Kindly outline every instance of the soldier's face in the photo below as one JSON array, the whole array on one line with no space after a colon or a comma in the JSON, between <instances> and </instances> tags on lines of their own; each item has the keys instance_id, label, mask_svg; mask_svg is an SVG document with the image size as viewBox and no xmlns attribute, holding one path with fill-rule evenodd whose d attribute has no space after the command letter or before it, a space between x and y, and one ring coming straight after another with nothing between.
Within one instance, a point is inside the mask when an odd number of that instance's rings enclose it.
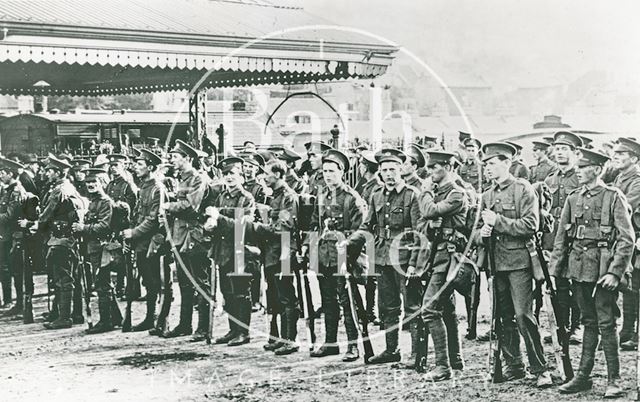
<instances>
[{"instance_id":1,"label":"soldier's face","mask_svg":"<svg viewBox=\"0 0 640 402\"><path fill-rule=\"evenodd\" d=\"M394 162L383 162L380 166L380 172L383 182L388 186L392 187L396 185L400 181L401 171L401 164Z\"/></svg>"},{"instance_id":2,"label":"soldier's face","mask_svg":"<svg viewBox=\"0 0 640 402\"><path fill-rule=\"evenodd\" d=\"M401 168L401 174L403 175L407 175L412 174L416 170L415 165L413 165L410 158L408 158L402 163Z\"/></svg>"},{"instance_id":3,"label":"soldier's face","mask_svg":"<svg viewBox=\"0 0 640 402\"><path fill-rule=\"evenodd\" d=\"M601 172L601 168L598 166L588 165L590 166L581 166L583 167L578 166L576 169L576 176L580 185L583 185L591 183L595 181Z\"/></svg>"},{"instance_id":4,"label":"soldier's face","mask_svg":"<svg viewBox=\"0 0 640 402\"><path fill-rule=\"evenodd\" d=\"M50 181L56 180L58 177L58 171L49 168L49 169L46 170L46 178Z\"/></svg>"},{"instance_id":5,"label":"soldier's face","mask_svg":"<svg viewBox=\"0 0 640 402\"><path fill-rule=\"evenodd\" d=\"M12 176L10 172L5 170L0 170L0 181L4 184L8 184L11 182Z\"/></svg>"},{"instance_id":6,"label":"soldier's face","mask_svg":"<svg viewBox=\"0 0 640 402\"><path fill-rule=\"evenodd\" d=\"M616 169L624 170L638 162L638 158L630 153L628 152L615 152L612 159L613 165Z\"/></svg>"},{"instance_id":7,"label":"soldier's face","mask_svg":"<svg viewBox=\"0 0 640 402\"><path fill-rule=\"evenodd\" d=\"M434 164L434 165L430 167L430 176L433 182L435 183L439 183L446 177L447 171L445 167L439 164Z\"/></svg>"},{"instance_id":8,"label":"soldier's face","mask_svg":"<svg viewBox=\"0 0 640 402\"><path fill-rule=\"evenodd\" d=\"M74 176L77 181L84 181L86 177L86 174L81 170L75 170L74 172Z\"/></svg>"},{"instance_id":9,"label":"soldier's face","mask_svg":"<svg viewBox=\"0 0 640 402\"><path fill-rule=\"evenodd\" d=\"M95 193L98 191L99 187L99 185L98 180L91 180L88 182L86 182L86 188L88 193Z\"/></svg>"},{"instance_id":10,"label":"soldier's face","mask_svg":"<svg viewBox=\"0 0 640 402\"><path fill-rule=\"evenodd\" d=\"M137 160L134 167L134 171L137 177L142 178L140 177L145 177L150 174L150 172L149 168L144 160Z\"/></svg>"},{"instance_id":11,"label":"soldier's face","mask_svg":"<svg viewBox=\"0 0 640 402\"><path fill-rule=\"evenodd\" d=\"M498 157L495 157L490 159L485 162L485 168L484 172L489 180L493 180L507 175L509 171L510 163L509 159L502 159Z\"/></svg>"},{"instance_id":12,"label":"soldier's face","mask_svg":"<svg viewBox=\"0 0 640 402\"><path fill-rule=\"evenodd\" d=\"M465 149L468 155L472 155L474 156L478 154L478 148L474 145L469 145L471 146L466 146Z\"/></svg>"},{"instance_id":13,"label":"soldier's face","mask_svg":"<svg viewBox=\"0 0 640 402\"><path fill-rule=\"evenodd\" d=\"M183 155L175 152L170 154L170 161L174 168L174 169L178 170L182 170L186 165L189 161L186 156Z\"/></svg>"},{"instance_id":14,"label":"soldier's face","mask_svg":"<svg viewBox=\"0 0 640 402\"><path fill-rule=\"evenodd\" d=\"M258 169L258 167L252 164L248 163L243 163L243 172L246 178L252 178L256 176Z\"/></svg>"},{"instance_id":15,"label":"soldier's face","mask_svg":"<svg viewBox=\"0 0 640 402\"><path fill-rule=\"evenodd\" d=\"M321 155L320 153L313 152L309 152L311 153L308 153L308 158L312 168L313 170L321 168L322 164L322 160Z\"/></svg>"},{"instance_id":16,"label":"soldier's face","mask_svg":"<svg viewBox=\"0 0 640 402\"><path fill-rule=\"evenodd\" d=\"M223 173L224 177L225 183L228 187L234 188L242 184L243 180L242 171L242 167L239 165L235 165L227 172Z\"/></svg>"},{"instance_id":17,"label":"soldier's face","mask_svg":"<svg viewBox=\"0 0 640 402\"><path fill-rule=\"evenodd\" d=\"M342 171L336 163L329 162L322 165L323 172L323 176L324 180L328 186L334 186L341 182L342 175Z\"/></svg>"},{"instance_id":18,"label":"soldier's face","mask_svg":"<svg viewBox=\"0 0 640 402\"><path fill-rule=\"evenodd\" d=\"M556 162L561 165L567 165L572 164L576 157L575 150L571 147L567 145L559 144L554 147L554 158Z\"/></svg>"},{"instance_id":19,"label":"soldier's face","mask_svg":"<svg viewBox=\"0 0 640 402\"><path fill-rule=\"evenodd\" d=\"M545 154L545 152L543 150L539 149L534 149L533 152L533 156L536 161L539 161Z\"/></svg>"}]
</instances>

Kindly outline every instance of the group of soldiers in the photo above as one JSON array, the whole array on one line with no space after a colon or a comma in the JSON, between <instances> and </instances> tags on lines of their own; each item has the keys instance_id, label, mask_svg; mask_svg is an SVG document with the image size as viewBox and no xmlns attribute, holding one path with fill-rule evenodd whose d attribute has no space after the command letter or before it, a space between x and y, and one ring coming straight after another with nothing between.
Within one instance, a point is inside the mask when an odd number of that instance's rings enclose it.
<instances>
[{"instance_id":1,"label":"group of soldiers","mask_svg":"<svg viewBox=\"0 0 640 402\"><path fill-rule=\"evenodd\" d=\"M508 141L483 144L468 133L460 132L460 148L452 152L411 143L399 149L386 144L376 151L360 145L350 156L319 140L305 144L307 160L286 146L259 150L249 143L238 153L212 164L213 157L180 140L166 153L135 149L129 154L99 155L94 161L53 154L43 161L30 154L0 158L0 264L4 315L22 315L25 323L32 322L33 269L45 265L55 296L45 320L46 329L64 329L89 320L88 333L102 333L118 327L168 338L191 335L191 340L233 346L250 343L251 315L262 308L271 316L268 341L263 348L280 356L299 352L298 321L304 316L313 359L340 354L338 331L342 316L347 338L343 362L359 360L362 340L366 364L392 363L399 369L425 370L427 337L433 341L435 361L425 380L445 381L464 368L456 311L456 292L463 295L467 304L468 338L491 341L493 377L506 382L526 377L519 339L524 339L529 371L540 388L554 385L545 355L539 320L544 285L553 292L553 319L566 336L559 341L583 345L577 373L565 369L560 392L572 393L590 389L596 349L604 349L608 376L605 397L621 397L619 350L637 350L638 299L634 252L640 202L640 143L625 137L596 151L587 138L561 130L552 137L532 142L536 165L529 168L521 161L521 145ZM475 336L482 274L491 285L492 323L489 332ZM219 288L229 328L223 336L211 339ZM170 327L168 317L172 299L172 272L176 271L180 297L179 323ZM385 349L378 354L372 353L367 326L373 322L385 331ZM131 326L131 302L141 297L139 278L145 290L146 317ZM399 346L399 330L411 332L411 352L403 359ZM323 314L325 342L316 347L314 321ZM316 277L320 289L319 309L314 309L310 278ZM623 293L623 328L617 333L618 294ZM359 182L353 189L344 180L357 164ZM90 297L97 294L99 320L93 324ZM115 299L121 292L128 305L123 318ZM194 308L198 312L197 327L193 330Z\"/></svg>"}]
</instances>

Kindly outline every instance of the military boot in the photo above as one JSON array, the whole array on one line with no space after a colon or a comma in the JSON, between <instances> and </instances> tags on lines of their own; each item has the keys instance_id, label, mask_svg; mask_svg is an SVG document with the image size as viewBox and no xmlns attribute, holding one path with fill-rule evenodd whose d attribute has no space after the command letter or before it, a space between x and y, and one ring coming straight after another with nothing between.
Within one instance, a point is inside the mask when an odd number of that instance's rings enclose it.
<instances>
[{"instance_id":1,"label":"military boot","mask_svg":"<svg viewBox=\"0 0 640 402\"><path fill-rule=\"evenodd\" d=\"M16 302L12 305L10 309L6 310L4 313L5 316L15 316L22 315L23 313L23 296L21 295L17 296Z\"/></svg>"},{"instance_id":2,"label":"military boot","mask_svg":"<svg viewBox=\"0 0 640 402\"><path fill-rule=\"evenodd\" d=\"M99 320L97 324L91 328L90 328L85 331L88 334L96 334L108 332L114 330L114 326L112 322L110 302L110 294L107 292L99 292L98 295Z\"/></svg>"},{"instance_id":3,"label":"military boot","mask_svg":"<svg viewBox=\"0 0 640 402\"><path fill-rule=\"evenodd\" d=\"M202 297L200 297L198 303L198 324L195 332L192 337L191 341L194 342L204 341L207 338L209 326L209 303Z\"/></svg>"},{"instance_id":4,"label":"military boot","mask_svg":"<svg viewBox=\"0 0 640 402\"><path fill-rule=\"evenodd\" d=\"M617 333L614 328L608 331L602 331L602 341L607 367L608 381L604 397L607 399L621 397L625 395L624 390L620 384L620 365Z\"/></svg>"},{"instance_id":5,"label":"military boot","mask_svg":"<svg viewBox=\"0 0 640 402\"><path fill-rule=\"evenodd\" d=\"M23 317L23 324L30 324L34 322L33 309L31 298L33 296L25 294L24 298Z\"/></svg>"},{"instance_id":6,"label":"military boot","mask_svg":"<svg viewBox=\"0 0 640 402\"><path fill-rule=\"evenodd\" d=\"M132 327L132 332L140 332L152 329L154 326L156 302L157 295L148 291L146 299L146 305L147 309L145 318L142 322Z\"/></svg>"},{"instance_id":7,"label":"military boot","mask_svg":"<svg viewBox=\"0 0 640 402\"><path fill-rule=\"evenodd\" d=\"M193 306L193 292L190 288L181 288L181 295L180 316L178 325L174 328L164 333L161 337L168 338L173 338L175 337L191 335L193 331L192 328Z\"/></svg>"},{"instance_id":8,"label":"military boot","mask_svg":"<svg viewBox=\"0 0 640 402\"><path fill-rule=\"evenodd\" d=\"M2 303L1 308L10 309L12 306L12 294L11 277L7 272L5 277L2 278ZM0 276L2 276L1 272Z\"/></svg>"},{"instance_id":9,"label":"military boot","mask_svg":"<svg viewBox=\"0 0 640 402\"><path fill-rule=\"evenodd\" d=\"M80 283L79 285L78 280L74 284L74 288L72 294L73 299L72 306L72 319L74 324L80 324L84 323L83 306L82 288Z\"/></svg>"},{"instance_id":10,"label":"military boot","mask_svg":"<svg viewBox=\"0 0 640 402\"><path fill-rule=\"evenodd\" d=\"M451 377L451 369L449 365L448 345L446 328L441 318L427 323L434 346L435 356L435 368L426 374L424 378L428 381L435 382L446 380Z\"/></svg>"},{"instance_id":11,"label":"military boot","mask_svg":"<svg viewBox=\"0 0 640 402\"><path fill-rule=\"evenodd\" d=\"M443 315L443 320L446 328L448 353L450 365L453 370L463 370L464 366L464 361L461 354L461 349L459 332L458 327L458 320L454 310L453 312L448 312Z\"/></svg>"},{"instance_id":12,"label":"military boot","mask_svg":"<svg viewBox=\"0 0 640 402\"><path fill-rule=\"evenodd\" d=\"M58 301L58 297L54 296L51 306L51 310L48 312L43 313L43 315L45 322L51 322L55 320L59 317Z\"/></svg>"},{"instance_id":13,"label":"military boot","mask_svg":"<svg viewBox=\"0 0 640 402\"><path fill-rule=\"evenodd\" d=\"M111 320L111 324L115 327L121 327L124 319L121 312L113 290L109 290L108 294L109 300L109 308Z\"/></svg>"},{"instance_id":14,"label":"military boot","mask_svg":"<svg viewBox=\"0 0 640 402\"><path fill-rule=\"evenodd\" d=\"M598 328L585 327L583 333L582 352L577 374L572 380L567 383L560 386L559 391L560 393L569 394L590 390L593 384L590 377L594 364L596 351L599 341Z\"/></svg>"},{"instance_id":15,"label":"military boot","mask_svg":"<svg viewBox=\"0 0 640 402\"><path fill-rule=\"evenodd\" d=\"M604 396L605 399L611 399L618 398L622 397L626 395L624 388L620 384L621 381L620 378L610 378L608 381Z\"/></svg>"},{"instance_id":16,"label":"military boot","mask_svg":"<svg viewBox=\"0 0 640 402\"><path fill-rule=\"evenodd\" d=\"M411 346L411 353L407 361L400 362L397 366L397 368L404 369L409 369L414 370L415 366L417 353L420 346L419 344L420 340L420 333L419 328L421 324L417 319L413 319L410 324Z\"/></svg>"},{"instance_id":17,"label":"military boot","mask_svg":"<svg viewBox=\"0 0 640 402\"><path fill-rule=\"evenodd\" d=\"M285 313L283 312L279 314L280 318L280 328L282 328L282 334L280 334L277 322L277 317L271 320L270 325L270 333L269 338L267 344L263 345L264 350L269 351L274 351L282 347L285 343L286 321Z\"/></svg>"},{"instance_id":18,"label":"military boot","mask_svg":"<svg viewBox=\"0 0 640 402\"><path fill-rule=\"evenodd\" d=\"M385 332L386 348L381 354L370 357L366 363L369 364L374 364L395 363L401 361L401 356L398 347L398 331L397 327L398 323L397 321L384 321L385 328L390 328Z\"/></svg>"},{"instance_id":19,"label":"military boot","mask_svg":"<svg viewBox=\"0 0 640 402\"><path fill-rule=\"evenodd\" d=\"M637 316L637 306L638 308L637 294L629 292L622 295L623 299L623 324L619 336L621 346L626 342L633 339L632 338L636 333L635 328L635 324Z\"/></svg>"},{"instance_id":20,"label":"military boot","mask_svg":"<svg viewBox=\"0 0 640 402\"><path fill-rule=\"evenodd\" d=\"M70 328L72 327L71 312L71 302L72 294L71 290L64 290L59 292L58 303L58 307L59 315L57 319L52 322L43 324L45 328L54 330L57 329Z\"/></svg>"},{"instance_id":21,"label":"military boot","mask_svg":"<svg viewBox=\"0 0 640 402\"><path fill-rule=\"evenodd\" d=\"M337 344L338 318L338 311L335 309L324 309L325 319L325 343L317 349L310 353L310 357L324 357L334 355L338 355L340 352L339 347Z\"/></svg>"},{"instance_id":22,"label":"military boot","mask_svg":"<svg viewBox=\"0 0 640 402\"><path fill-rule=\"evenodd\" d=\"M287 308L283 314L285 317L285 321L282 326L284 329L283 339L287 339L280 348L274 350L275 355L288 355L296 352L300 349L296 342L297 332L298 310L294 308Z\"/></svg>"},{"instance_id":23,"label":"military boot","mask_svg":"<svg viewBox=\"0 0 640 402\"><path fill-rule=\"evenodd\" d=\"M216 344L227 344L231 340L235 338L237 333L237 325L235 321L237 318L237 310L236 306L232 303L227 303L224 308L227 314L228 318L229 331L224 335L215 339L214 342Z\"/></svg>"},{"instance_id":24,"label":"military boot","mask_svg":"<svg viewBox=\"0 0 640 402\"><path fill-rule=\"evenodd\" d=\"M240 323L237 327L237 331L236 336L227 343L227 346L239 346L250 342L249 332L251 315L251 302L250 298L243 297L236 300L238 306L237 310L238 314Z\"/></svg>"}]
</instances>

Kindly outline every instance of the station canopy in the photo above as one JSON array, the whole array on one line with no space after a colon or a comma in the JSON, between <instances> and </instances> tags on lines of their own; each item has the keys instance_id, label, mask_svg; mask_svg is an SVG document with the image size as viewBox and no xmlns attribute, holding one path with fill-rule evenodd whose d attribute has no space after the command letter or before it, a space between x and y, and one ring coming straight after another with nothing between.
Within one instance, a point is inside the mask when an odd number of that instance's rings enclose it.
<instances>
[{"instance_id":1,"label":"station canopy","mask_svg":"<svg viewBox=\"0 0 640 402\"><path fill-rule=\"evenodd\" d=\"M271 84L298 84L355 78L373 78L384 73L391 62L397 49L363 34L327 28L331 23L309 14L299 7L290 7L262 0L21 0L3 0L0 9L0 94L17 95L52 95L103 96L107 95L223 87L240 87Z\"/></svg>"}]
</instances>

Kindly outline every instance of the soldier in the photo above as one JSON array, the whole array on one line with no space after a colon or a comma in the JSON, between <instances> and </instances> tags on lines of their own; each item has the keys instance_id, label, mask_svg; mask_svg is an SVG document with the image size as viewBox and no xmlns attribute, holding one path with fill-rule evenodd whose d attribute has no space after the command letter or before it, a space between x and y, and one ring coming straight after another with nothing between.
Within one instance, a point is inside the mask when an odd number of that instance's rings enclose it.
<instances>
[{"instance_id":1,"label":"soldier","mask_svg":"<svg viewBox=\"0 0 640 402\"><path fill-rule=\"evenodd\" d=\"M71 177L71 181L80 195L88 199L89 195L86 189L85 178L85 170L91 167L91 163L89 160L81 159L74 159L72 162Z\"/></svg>"},{"instance_id":2,"label":"soldier","mask_svg":"<svg viewBox=\"0 0 640 402\"><path fill-rule=\"evenodd\" d=\"M552 276L572 279L584 325L581 358L577 374L572 380L559 388L560 393L574 393L591 389L593 385L590 376L593 367L600 334L607 366L608 380L604 398L620 397L625 394L620 382L618 335L616 331L616 321L619 316L619 310L616 303L622 279L627 277L633 251L634 231L631 222L628 205L623 194L617 189L606 185L598 178L608 157L581 147L581 154L576 173L581 187L569 195L558 225L565 230L559 230L556 236L550 266L550 272Z\"/></svg>"},{"instance_id":3,"label":"soldier","mask_svg":"<svg viewBox=\"0 0 640 402\"><path fill-rule=\"evenodd\" d=\"M35 154L26 154L21 158L21 162L24 167L21 172L19 176L20 182L24 188L27 192L39 197L41 195L40 191L41 183L39 183L39 174L40 167L38 159Z\"/></svg>"},{"instance_id":4,"label":"soldier","mask_svg":"<svg viewBox=\"0 0 640 402\"><path fill-rule=\"evenodd\" d=\"M402 178L407 185L417 188L419 190L423 186L423 181L416 173L418 169L424 168L426 160L425 156L420 147L413 143L409 145L406 153L407 157L403 163L402 170Z\"/></svg>"},{"instance_id":5,"label":"soldier","mask_svg":"<svg viewBox=\"0 0 640 402\"><path fill-rule=\"evenodd\" d=\"M510 172L511 164L517 152L515 148L507 143L492 143L483 145L486 178L495 181L482 196L481 218L479 223L480 231L475 234L475 244L482 244L482 238L495 238L495 251L493 256L496 266L496 270L494 279L496 312L502 323L502 340L501 345L507 368L504 377L505 381L523 378L525 373L520 350L518 331L524 340L529 362L529 371L537 377L537 386L541 388L551 386L552 380L546 365L537 322L532 309L533 299L532 262L529 251L539 223L539 207L535 192L530 183L524 179L515 178Z\"/></svg>"},{"instance_id":6,"label":"soldier","mask_svg":"<svg viewBox=\"0 0 640 402\"><path fill-rule=\"evenodd\" d=\"M111 314L111 304L113 288L111 282L111 272L108 265L103 263L103 243L111 233L110 225L113 211L112 201L105 193L103 189L106 184L105 171L101 169L88 169L84 171L83 179L89 199L89 206L83 220L72 223L72 230L81 238L81 242L86 246L86 253L95 273L95 287L98 295L99 321L95 326L86 330L87 334L96 334L111 331L119 322L114 323Z\"/></svg>"},{"instance_id":7,"label":"soldier","mask_svg":"<svg viewBox=\"0 0 640 402\"><path fill-rule=\"evenodd\" d=\"M467 157L466 161L459 166L458 174L462 180L468 183L479 192L482 190L482 164L479 158L480 148L482 147L482 143L475 138L466 138L464 141Z\"/></svg>"},{"instance_id":8,"label":"soldier","mask_svg":"<svg viewBox=\"0 0 640 402\"><path fill-rule=\"evenodd\" d=\"M329 149L322 156L323 177L326 185L318 195L318 206L314 209L311 221L311 230L321 234L318 244L318 274L324 278L320 281L322 302L325 316L325 343L316 350L311 352L311 357L322 357L339 354L339 348L337 344L337 336L340 307L342 307L348 342L348 348L342 360L346 362L351 362L358 359L359 353L357 345L358 337L357 323L354 322L347 290L346 276L339 274L344 267L338 266L340 249L336 246L352 233L361 225L367 206L360 196L343 181L343 173L349 169L349 162L347 156L335 149ZM307 255L311 240L307 239L301 251L302 256Z\"/></svg>"},{"instance_id":9,"label":"soldier","mask_svg":"<svg viewBox=\"0 0 640 402\"><path fill-rule=\"evenodd\" d=\"M400 172L401 166L406 157L401 151L393 149L383 149L376 156L384 186L374 191L370 198L367 217L358 230L349 240L349 247L360 248L364 245L367 233L371 233L375 238L375 271L378 276L378 302L380 317L385 329L386 345L385 351L369 359L369 363L377 364L398 362L402 359L398 347L398 328L403 294L405 320L411 322L418 314L422 300L419 292L407 292L405 288L406 277L415 275L418 254L417 227L420 216L419 195L418 189L408 186L402 179Z\"/></svg>"},{"instance_id":10,"label":"soldier","mask_svg":"<svg viewBox=\"0 0 640 402\"><path fill-rule=\"evenodd\" d=\"M245 252L245 245L243 239L238 239L234 224L231 229L209 227L204 229L212 231L211 255L219 268L220 289L224 299L224 308L228 315L229 331L221 337L214 340L215 344L226 344L230 347L250 343L249 331L251 316L251 298L250 289L253 272L249 270L259 268L254 265L242 266L242 261L237 259L237 255ZM240 217L250 216L252 220L255 209L255 202L251 194L242 188L242 179L243 159L235 157L229 157L222 160L218 166L222 173L224 180L224 187L217 197L213 199L212 206L218 209L221 215L236 220Z\"/></svg>"},{"instance_id":11,"label":"soldier","mask_svg":"<svg viewBox=\"0 0 640 402\"><path fill-rule=\"evenodd\" d=\"M615 179L613 186L620 190L625 196L631 208L632 214L640 214L640 167L637 165L640 157L640 144L628 138L619 138L613 152L612 158L613 166L620 172ZM623 293L623 323L620 335L620 345L623 350L636 350L638 345L637 334L635 330L635 326L638 316L638 303L637 294L632 292ZM639 262L636 262L632 272L632 277L633 289L638 289L640 286L640 281ZM640 229L634 226L635 234Z\"/></svg>"},{"instance_id":12,"label":"soldier","mask_svg":"<svg viewBox=\"0 0 640 402\"><path fill-rule=\"evenodd\" d=\"M542 141L533 141L533 156L537 163L530 168L531 174L530 179L531 183L542 182L548 177L555 173L557 167L549 159L547 155L547 151L550 146L549 143Z\"/></svg>"},{"instance_id":13,"label":"soldier","mask_svg":"<svg viewBox=\"0 0 640 402\"><path fill-rule=\"evenodd\" d=\"M176 140L175 146L170 152L171 163L180 179L175 190L175 200L160 205L158 215L162 225L166 216L172 218L172 224L171 237L180 257L177 261L178 281L181 299L179 324L171 330L165 332L162 336L168 338L191 335L192 327L194 296L194 286L184 271L188 271L196 280L199 287L209 289L206 284L208 261L207 252L210 239L204 234L203 223L201 217L202 203L207 191L207 183L204 177L194 169L193 162L198 156L197 151L181 140ZM208 330L209 305L202 297L198 304L198 310L199 320L195 338L199 340L204 338Z\"/></svg>"},{"instance_id":14,"label":"soldier","mask_svg":"<svg viewBox=\"0 0 640 402\"><path fill-rule=\"evenodd\" d=\"M280 154L277 155L278 159L284 160L287 166L287 171L285 180L288 186L298 194L302 194L306 190L304 181L296 175L295 169L296 161L302 158L301 156L293 150L285 147Z\"/></svg>"},{"instance_id":15,"label":"soldier","mask_svg":"<svg viewBox=\"0 0 640 402\"><path fill-rule=\"evenodd\" d=\"M75 253L75 241L72 234L71 227L72 223L79 221L79 217L86 206L84 201L66 177L71 165L50 155L46 167L47 179L52 183L51 189L42 202L42 211L37 221L33 222L24 219L18 222L21 228L29 228L32 232L39 230L49 234L46 262L49 270L53 273L56 289L56 297L58 308L58 315L52 322L44 324L46 329L53 329L70 328L73 323L71 317L71 301L74 284L73 268L77 262L77 257Z\"/></svg>"},{"instance_id":16,"label":"soldier","mask_svg":"<svg viewBox=\"0 0 640 402\"><path fill-rule=\"evenodd\" d=\"M269 202L266 220L261 223L251 223L247 225L246 240L251 243L260 245L264 251L265 276L268 284L274 284L275 288L268 291L275 293L275 306L268 306L274 314L281 314L281 340L270 343L264 346L265 350L273 351L277 355L287 355L298 351L299 347L296 343L297 332L298 308L292 273L288 272L290 268L282 269L285 263L290 265L298 250L298 237L296 220L298 199L297 195L285 182L288 167L282 160L273 160L266 165L266 182L273 192ZM233 228L234 220L221 215L220 219L225 219L227 228ZM289 238L282 238L282 233L287 233Z\"/></svg>"},{"instance_id":17,"label":"soldier","mask_svg":"<svg viewBox=\"0 0 640 402\"><path fill-rule=\"evenodd\" d=\"M113 154L108 156L109 166L109 173L111 177L111 181L107 185L105 191L108 196L115 202L125 202L129 207L129 211L134 211L137 198L137 188L133 181L130 174L126 169L129 159L126 155L118 154ZM125 299L124 292L125 268L123 263L117 263L113 269L117 272L116 283L116 295ZM111 251L117 252L116 249Z\"/></svg>"},{"instance_id":18,"label":"soldier","mask_svg":"<svg viewBox=\"0 0 640 402\"><path fill-rule=\"evenodd\" d=\"M575 168L578 157L577 147L582 146L582 140L572 132L560 131L554 135L554 159L558 169L555 173L544 179L552 194L551 213L555 222L559 221L563 207L569 194L579 186ZM570 334L570 342L576 344L582 339L580 325L580 313L570 280L559 276L556 281L559 307L558 325L563 325ZM559 226L554 224L554 232L543 234L543 249L551 251L553 248L554 239L558 230ZM544 339L545 343L551 343L551 336L547 335Z\"/></svg>"},{"instance_id":19,"label":"soldier","mask_svg":"<svg viewBox=\"0 0 640 402\"><path fill-rule=\"evenodd\" d=\"M158 221L158 215L161 198L165 196L163 186L156 176L156 171L162 160L158 155L146 149L140 149L138 156L134 158L135 162L135 173L140 182L140 187L138 201L132 216L133 228L124 229L122 236L125 240L132 242L136 255L137 267L141 274L146 291L146 315L142 322L132 327L133 332L145 331L154 328L156 302L160 292L160 254L157 249L164 243Z\"/></svg>"},{"instance_id":20,"label":"soldier","mask_svg":"<svg viewBox=\"0 0 640 402\"><path fill-rule=\"evenodd\" d=\"M420 223L421 231L431 237L430 252L435 253L432 267L423 267L432 271L431 278L424 293L421 312L421 318L427 326L432 337L436 356L436 367L426 375L430 381L442 381L451 377L451 366L457 370L461 370L463 365L455 315L455 297L453 297L453 288L447 287L446 279L449 267L456 263L453 259L453 253L462 252L467 240L464 234L468 207L468 200L465 190L456 184L453 169L455 159L453 154L444 152L430 151L428 166L431 172L431 185L423 191L421 201L421 214ZM419 330L421 330L416 319L411 325L412 349L417 349L416 345L420 338ZM415 351L409 365L415 367ZM437 244L432 243L442 235L442 241ZM444 316L450 325L445 324Z\"/></svg>"},{"instance_id":21,"label":"soldier","mask_svg":"<svg viewBox=\"0 0 640 402\"><path fill-rule=\"evenodd\" d=\"M0 157L0 181L4 187L0 193L0 274L2 279L3 305L7 308L6 315L18 315L23 314L24 290L30 298L33 292L33 284L28 284L30 289L24 289L23 284L24 264L22 251L23 243L23 234L18 227L18 220L23 218L22 207L27 198L27 193L18 180L19 172L24 168L20 163ZM11 287L12 277L16 294L16 303L12 305L12 292Z\"/></svg>"},{"instance_id":22,"label":"soldier","mask_svg":"<svg viewBox=\"0 0 640 402\"><path fill-rule=\"evenodd\" d=\"M511 165L510 172L514 177L519 178L523 178L529 180L530 173L528 168L523 164L521 160L521 156L522 146L512 141L504 141L512 146L516 149L516 153L514 156L513 161Z\"/></svg>"}]
</instances>

